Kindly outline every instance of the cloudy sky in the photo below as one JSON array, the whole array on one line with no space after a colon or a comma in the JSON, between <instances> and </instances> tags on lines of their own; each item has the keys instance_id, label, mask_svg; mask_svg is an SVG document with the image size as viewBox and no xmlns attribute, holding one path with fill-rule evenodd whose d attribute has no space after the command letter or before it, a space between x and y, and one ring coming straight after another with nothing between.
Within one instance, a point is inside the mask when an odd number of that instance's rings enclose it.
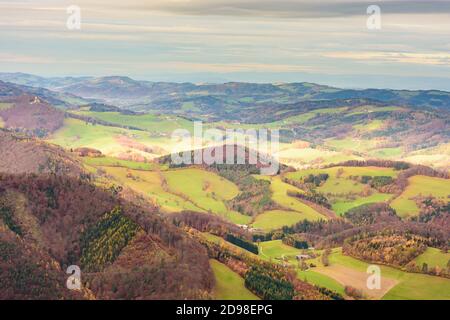
<instances>
[{"instance_id":1,"label":"cloudy sky","mask_svg":"<svg viewBox=\"0 0 450 320\"><path fill-rule=\"evenodd\" d=\"M432 88L450 90L450 0L440 1L429 0L425 1L392 0L386 1L346 0L128 0L0 0L0 72L24 72L47 76L80 75L125 75L140 79L174 81L213 82L236 81L279 82L310 81L346 87ZM81 30L68 30L66 24L68 16L66 10L72 4L81 8ZM369 5L378 5L381 9L381 30L369 30L366 23L368 18L367 9Z\"/></svg>"}]
</instances>

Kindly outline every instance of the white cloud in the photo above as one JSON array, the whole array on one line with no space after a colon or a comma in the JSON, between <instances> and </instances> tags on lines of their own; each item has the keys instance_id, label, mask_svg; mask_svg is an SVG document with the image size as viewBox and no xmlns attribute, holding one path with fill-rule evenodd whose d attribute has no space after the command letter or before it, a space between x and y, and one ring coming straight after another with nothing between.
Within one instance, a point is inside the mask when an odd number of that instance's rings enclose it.
<instances>
[{"instance_id":1,"label":"white cloud","mask_svg":"<svg viewBox=\"0 0 450 320\"><path fill-rule=\"evenodd\" d=\"M428 65L437 65L450 66L450 53L445 52L435 53L420 53L398 52L361 52L357 51L355 52L330 52L321 54L325 57L334 58L356 60L362 60L370 62L382 62L405 63Z\"/></svg>"}]
</instances>

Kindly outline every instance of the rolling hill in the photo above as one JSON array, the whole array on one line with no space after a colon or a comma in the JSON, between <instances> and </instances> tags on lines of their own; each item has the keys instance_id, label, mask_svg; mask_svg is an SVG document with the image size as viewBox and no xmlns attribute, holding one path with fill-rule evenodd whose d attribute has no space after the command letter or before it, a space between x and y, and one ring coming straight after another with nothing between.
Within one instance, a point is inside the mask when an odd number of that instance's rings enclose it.
<instances>
[{"instance_id":1,"label":"rolling hill","mask_svg":"<svg viewBox=\"0 0 450 320\"><path fill-rule=\"evenodd\" d=\"M448 243L450 235L449 186L450 151L449 93L435 91L345 90L308 83L276 84L229 83L223 84L155 83L117 76L98 78L46 78L20 74L0 74L0 94L0 279L7 286L0 298L83 299L257 299L449 299ZM180 128L192 134L195 120L202 120L205 128L225 133L227 129L280 129L280 149L264 157L279 157L280 169L271 176L261 175L262 161L248 163L252 146L242 146L228 141L206 141L197 148L188 143L180 146L170 134ZM170 155L181 151L210 153L216 145L225 150L227 146L244 151L244 164L173 164ZM373 292L364 287L367 267L372 264L383 265L383 288ZM74 264L82 268L83 290L73 292L65 289L66 268Z\"/></svg>"},{"instance_id":2,"label":"rolling hill","mask_svg":"<svg viewBox=\"0 0 450 320\"><path fill-rule=\"evenodd\" d=\"M2 299L67 299L71 298L132 299L174 299L207 297L213 286L212 274L205 250L181 230L168 223L160 217L156 209L147 203L145 208L121 198L114 187L98 186L92 183L88 174L74 161L60 149L34 140L22 140L4 133L1 146L6 143L15 150L9 158L16 157L15 166L0 166L0 225L2 229L0 247L2 268L0 277L6 281L7 289L2 291ZM65 288L64 272L67 267L74 264L81 266L84 292L73 293ZM65 170L50 171L44 170L49 159L61 165ZM27 158L30 149L35 156L31 162ZM45 273L48 277L40 278ZM137 279L141 285L136 286Z\"/></svg>"}]
</instances>

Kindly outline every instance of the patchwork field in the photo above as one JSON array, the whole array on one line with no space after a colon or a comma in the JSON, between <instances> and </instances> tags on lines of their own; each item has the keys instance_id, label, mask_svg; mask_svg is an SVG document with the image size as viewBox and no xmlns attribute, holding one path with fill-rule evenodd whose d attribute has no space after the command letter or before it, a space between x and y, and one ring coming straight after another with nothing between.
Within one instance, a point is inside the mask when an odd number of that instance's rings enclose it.
<instances>
[{"instance_id":1,"label":"patchwork field","mask_svg":"<svg viewBox=\"0 0 450 320\"><path fill-rule=\"evenodd\" d=\"M329 277L335 280L343 286L351 286L360 290L361 290L364 296L369 299L380 299L390 290L396 285L399 284L397 280L382 276L381 280L380 289L368 289L367 284L367 279L369 275L365 272L357 271L357 270L340 265L332 265L327 267L322 267L315 269L317 273L318 272Z\"/></svg>"},{"instance_id":2,"label":"patchwork field","mask_svg":"<svg viewBox=\"0 0 450 320\"><path fill-rule=\"evenodd\" d=\"M391 300L404 299L450 299L450 280L445 278L413 273L409 273L389 267L384 266L380 266L382 279L385 278L399 282L395 286L384 294L382 298ZM343 255L340 249L335 249L329 258L331 267L337 266L346 267L342 270L353 269L353 272L359 272L365 274L367 279L366 271L370 264L353 258L348 256ZM321 272L332 277L339 278L335 280L344 280L345 275L339 275L339 268L331 269L331 273L328 272L328 266L320 270ZM362 287L357 287L350 277L345 284L355 287L362 290L366 290L365 282L360 284Z\"/></svg>"},{"instance_id":3,"label":"patchwork field","mask_svg":"<svg viewBox=\"0 0 450 320\"><path fill-rule=\"evenodd\" d=\"M441 277L405 272L401 270L385 266L379 266L381 270L381 290L369 290L366 283L369 275L366 271L370 264L348 256L343 255L340 248L333 249L329 257L330 266L325 267L321 261L322 250L312 250L316 257L305 261L308 265L312 263L317 266L303 271L299 267L295 256L303 251L286 245L280 240L260 242L260 257L265 260L281 263L288 263L295 268L299 279L333 290L344 295L344 286L350 286L362 290L368 299L387 299L391 300L402 299L410 300L415 299L450 299L450 280ZM431 267L434 263L443 264L447 256L431 248L419 257L419 261L428 261Z\"/></svg>"},{"instance_id":4,"label":"patchwork field","mask_svg":"<svg viewBox=\"0 0 450 320\"><path fill-rule=\"evenodd\" d=\"M216 281L213 293L215 299L220 300L261 300L246 288L244 284L244 279L225 265L216 260L210 259L210 264L214 274L215 280Z\"/></svg>"},{"instance_id":5,"label":"patchwork field","mask_svg":"<svg viewBox=\"0 0 450 320\"><path fill-rule=\"evenodd\" d=\"M333 167L324 169L312 169L302 170L286 174L286 177L297 181L311 174L316 175L326 173L330 176L327 181L317 188L317 191L321 192L331 201L332 209L336 214L341 215L351 209L360 205L370 203L385 202L391 199L393 195L381 193L370 187L354 180L350 179L351 176L372 176L370 177L383 176L396 177L397 172L391 168L371 167ZM368 191L370 194L363 194Z\"/></svg>"}]
</instances>

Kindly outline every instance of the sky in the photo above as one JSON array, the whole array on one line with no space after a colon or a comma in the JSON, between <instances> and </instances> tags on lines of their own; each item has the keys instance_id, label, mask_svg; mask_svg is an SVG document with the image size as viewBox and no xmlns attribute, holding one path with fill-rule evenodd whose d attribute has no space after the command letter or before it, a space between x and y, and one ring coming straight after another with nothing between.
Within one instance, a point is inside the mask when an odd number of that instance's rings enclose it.
<instances>
[{"instance_id":1,"label":"sky","mask_svg":"<svg viewBox=\"0 0 450 320\"><path fill-rule=\"evenodd\" d=\"M155 81L225 82L230 81L261 82L297 82L306 81L352 88L369 88L437 89L450 91L450 1L365 0L141 0L0 0L0 72L23 72L46 76L96 76L119 75ZM77 5L81 10L81 30L69 30L66 25L69 15L66 10L71 5ZM369 5L378 5L381 11L381 28L373 30L367 27Z\"/></svg>"}]
</instances>

